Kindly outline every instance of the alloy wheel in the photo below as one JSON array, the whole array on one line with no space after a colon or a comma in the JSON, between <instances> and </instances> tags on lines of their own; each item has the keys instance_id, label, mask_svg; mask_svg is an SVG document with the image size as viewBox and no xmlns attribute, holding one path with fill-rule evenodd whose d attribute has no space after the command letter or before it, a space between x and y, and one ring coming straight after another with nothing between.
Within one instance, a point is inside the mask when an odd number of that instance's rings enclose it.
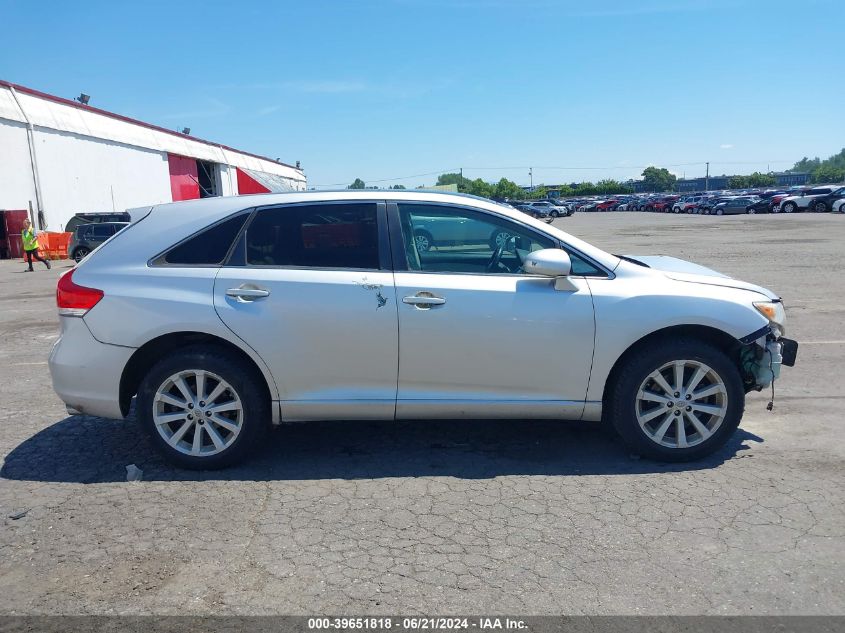
<instances>
[{"instance_id":1,"label":"alloy wheel","mask_svg":"<svg viewBox=\"0 0 845 633\"><path fill-rule=\"evenodd\" d=\"M643 433L652 441L664 447L682 449L696 446L706 441L718 430L725 418L728 407L727 389L724 381L718 373L706 364L693 360L677 360L665 364L647 376L641 384L636 397L635 406L636 418Z\"/></svg>"},{"instance_id":2,"label":"alloy wheel","mask_svg":"<svg viewBox=\"0 0 845 633\"><path fill-rule=\"evenodd\" d=\"M204 457L217 454L229 448L236 440L242 429L244 417L243 405L239 395L231 385L218 375L201 369L188 369L169 376L158 388L153 399L153 420L157 431L172 448L186 455L197 457Z\"/></svg>"}]
</instances>

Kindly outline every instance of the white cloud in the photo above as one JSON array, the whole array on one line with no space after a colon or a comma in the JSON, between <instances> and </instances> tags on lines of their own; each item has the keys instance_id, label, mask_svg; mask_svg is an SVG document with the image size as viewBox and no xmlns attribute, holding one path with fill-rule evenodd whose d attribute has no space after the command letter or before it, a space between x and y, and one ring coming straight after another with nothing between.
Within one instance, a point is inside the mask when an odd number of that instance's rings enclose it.
<instances>
[{"instance_id":1,"label":"white cloud","mask_svg":"<svg viewBox=\"0 0 845 633\"><path fill-rule=\"evenodd\" d=\"M730 149L734 147L734 145L732 144L722 144L718 147L720 147L720 149Z\"/></svg>"}]
</instances>

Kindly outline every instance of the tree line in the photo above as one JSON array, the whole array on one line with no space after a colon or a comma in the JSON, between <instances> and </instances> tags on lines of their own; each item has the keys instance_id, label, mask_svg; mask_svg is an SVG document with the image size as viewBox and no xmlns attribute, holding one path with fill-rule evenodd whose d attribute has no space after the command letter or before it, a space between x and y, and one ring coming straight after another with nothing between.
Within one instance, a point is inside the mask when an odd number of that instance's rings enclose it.
<instances>
[{"instance_id":1,"label":"tree line","mask_svg":"<svg viewBox=\"0 0 845 633\"><path fill-rule=\"evenodd\" d=\"M456 185L459 192L499 200L544 199L548 197L548 188L540 185L532 190L525 190L514 182L502 177L497 183L490 183L480 178L472 179L466 178L459 172L441 174L437 180L436 185ZM812 159L805 157L796 163L790 172L810 172L810 183L845 182L845 148L838 153L822 161L817 157ZM611 179L605 179L595 183L591 182L573 183L555 188L561 197L569 197L624 194L633 193L634 189L628 184ZM644 169L641 175L643 182L642 190L648 192L673 191L677 177L665 168L651 166ZM741 189L776 186L777 180L773 175L755 172L746 176L732 176L727 183L730 189ZM363 180L356 178L347 189L377 189L376 185L369 188ZM404 185L393 185L388 189L406 189Z\"/></svg>"},{"instance_id":2,"label":"tree line","mask_svg":"<svg viewBox=\"0 0 845 633\"><path fill-rule=\"evenodd\" d=\"M839 153L822 160L818 157L811 159L806 156L796 163L789 171L794 172L803 172L810 173L810 182L815 183L837 183L845 181L845 147Z\"/></svg>"}]
</instances>

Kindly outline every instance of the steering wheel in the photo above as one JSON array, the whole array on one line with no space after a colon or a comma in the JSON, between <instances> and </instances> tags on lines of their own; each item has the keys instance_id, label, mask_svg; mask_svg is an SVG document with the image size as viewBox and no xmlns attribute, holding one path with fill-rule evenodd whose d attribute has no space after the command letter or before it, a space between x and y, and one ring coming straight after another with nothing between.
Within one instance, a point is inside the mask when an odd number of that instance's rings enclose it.
<instances>
[{"instance_id":1,"label":"steering wheel","mask_svg":"<svg viewBox=\"0 0 845 633\"><path fill-rule=\"evenodd\" d=\"M486 272L489 273L497 272L501 261L501 259L509 242L514 241L516 236L511 235L507 239L503 239L492 255L491 258L486 267ZM516 248L514 248L514 252L520 263L521 268L522 261ZM513 272L509 268L507 272Z\"/></svg>"}]
</instances>

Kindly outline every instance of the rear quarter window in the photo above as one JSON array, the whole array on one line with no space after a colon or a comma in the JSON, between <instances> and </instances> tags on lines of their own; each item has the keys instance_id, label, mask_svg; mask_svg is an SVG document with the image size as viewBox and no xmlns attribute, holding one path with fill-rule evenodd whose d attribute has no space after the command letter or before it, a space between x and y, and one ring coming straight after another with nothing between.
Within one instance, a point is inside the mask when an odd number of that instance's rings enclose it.
<instances>
[{"instance_id":1,"label":"rear quarter window","mask_svg":"<svg viewBox=\"0 0 845 633\"><path fill-rule=\"evenodd\" d=\"M219 265L223 263L234 241L248 217L248 213L241 213L235 216L212 225L173 247L164 254L155 259L154 264L187 265Z\"/></svg>"}]
</instances>

